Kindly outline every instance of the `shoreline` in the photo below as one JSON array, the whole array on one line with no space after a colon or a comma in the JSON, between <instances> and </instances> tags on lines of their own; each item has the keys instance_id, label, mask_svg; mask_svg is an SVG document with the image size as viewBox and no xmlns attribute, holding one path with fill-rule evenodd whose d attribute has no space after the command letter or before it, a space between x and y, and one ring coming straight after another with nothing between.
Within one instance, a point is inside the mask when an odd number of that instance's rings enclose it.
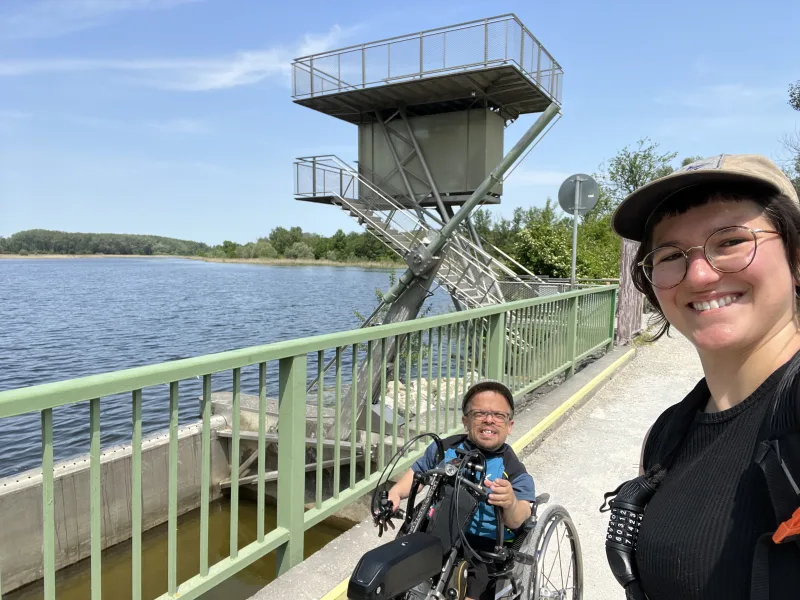
<instances>
[{"instance_id":1,"label":"shoreline","mask_svg":"<svg viewBox=\"0 0 800 600\"><path fill-rule=\"evenodd\" d=\"M170 258L219 263L248 264L253 264L275 266L317 266L350 267L385 269L404 268L405 264L401 262L392 263L388 262L365 261L343 262L332 261L324 259L317 260L313 259L294 259L280 258L274 259L246 258L221 258L197 256L163 255L135 255L93 254L31 254L27 255L9 254L0 254L0 260L16 260L55 259L59 260L80 259L131 258L166 259Z\"/></svg>"}]
</instances>

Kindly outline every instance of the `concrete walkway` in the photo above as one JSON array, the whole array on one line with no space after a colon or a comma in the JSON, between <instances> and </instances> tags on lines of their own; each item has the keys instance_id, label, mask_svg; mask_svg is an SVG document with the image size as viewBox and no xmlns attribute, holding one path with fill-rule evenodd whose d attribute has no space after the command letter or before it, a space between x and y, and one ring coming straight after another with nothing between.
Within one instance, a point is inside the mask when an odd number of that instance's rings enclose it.
<instances>
[{"instance_id":1,"label":"concrete walkway","mask_svg":"<svg viewBox=\"0 0 800 600\"><path fill-rule=\"evenodd\" d=\"M692 345L678 333L654 343L641 346L632 361L609 380L583 405L566 413L545 435L519 454L535 481L537 493L549 492L552 502L566 506L579 532L584 564L584 600L611 600L624 598L624 594L607 567L604 544L608 513L598 513L604 493L637 474L642 440L648 428L665 408L681 400L702 376L699 361ZM363 552L382 543L369 521L364 521L259 592L252 600L268 600L291 597L305 600L342 597L343 590L337 592L332 589L348 575ZM524 435L552 410L567 400L627 349L618 349L519 411L511 441Z\"/></svg>"},{"instance_id":2,"label":"concrete walkway","mask_svg":"<svg viewBox=\"0 0 800 600\"><path fill-rule=\"evenodd\" d=\"M670 338L663 337L657 342L640 347L634 360L580 409L574 413L523 461L535 481L537 492L551 493L551 502L562 504L569 512L578 530L584 563L584 600L611 600L624 598L624 593L607 566L604 545L608 514L598 512L605 492L613 490L623 481L637 475L642 440L648 428L665 408L681 400L703 375L694 347L676 331Z\"/></svg>"}]
</instances>

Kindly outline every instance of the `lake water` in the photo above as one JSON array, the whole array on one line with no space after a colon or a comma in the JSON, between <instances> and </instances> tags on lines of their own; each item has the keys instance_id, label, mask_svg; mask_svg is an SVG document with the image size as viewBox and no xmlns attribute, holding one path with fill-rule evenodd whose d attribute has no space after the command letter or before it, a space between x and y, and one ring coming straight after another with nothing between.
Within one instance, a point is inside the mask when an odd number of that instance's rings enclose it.
<instances>
[{"instance_id":1,"label":"lake water","mask_svg":"<svg viewBox=\"0 0 800 600\"><path fill-rule=\"evenodd\" d=\"M391 271L351 267L281 266L209 263L182 259L52 259L0 260L0 391L166 361L355 328L361 324L354 311L367 315L376 307L375 289L388 290ZM38 413L0 420L0 477L41 465L41 425ZM57 460L88 451L88 403L54 409L54 446ZM245 600L271 580L275 572L274 554L270 554L203 596L203 600ZM143 541L144 598L153 598L166 591L167 540L165 524L145 533ZM120 544L103 553L103 597L130 598L130 543ZM130 395L122 395L101 401L102 445L129 443L131 430ZM178 547L178 576L180 582L198 573L199 510L180 517ZM210 515L210 565L225 557L228 551L229 502L227 497L213 503ZM90 595L88 559L57 574L57 596L66 600L82 600ZM143 427L145 434L165 427L168 417L168 398L166 386L143 393ZM180 422L198 419L201 381L182 382L180 393ZM344 524L324 522L305 532L306 557L340 533ZM239 547L254 540L256 519L255 502L240 498ZM428 301L431 315L451 309L450 297L439 289ZM13 600L30 600L43 597L40 582L11 593ZM255 392L256 369L242 372L242 392ZM231 390L230 373L212 379L213 390ZM275 509L268 505L266 516L267 531L275 526ZM270 393L275 394L275 372L270 372ZM343 364L349 365L349 354L343 354Z\"/></svg>"},{"instance_id":2,"label":"lake water","mask_svg":"<svg viewBox=\"0 0 800 600\"><path fill-rule=\"evenodd\" d=\"M391 270L350 267L276 266L208 262L182 259L93 258L0 260L0 391L4 390L325 333L357 328L361 323L353 311L368 315L376 306L375 289L388 290ZM41 425L38 413L0 420L0 478L41 464ZM57 460L89 451L88 403L54 409L54 449ZM103 446L129 442L131 426L130 395L101 401L101 429ZM168 395L166 385L143 391L143 429L146 434L165 427L168 421ZM180 423L198 419L201 380L182 382L180 393ZM428 301L433 315L451 309L449 295L438 289ZM242 371L242 392L257 392L257 368ZM230 372L212 378L213 391L231 389ZM276 393L277 377L270 371L268 392ZM349 356L344 352L344 365L349 365Z\"/></svg>"}]
</instances>

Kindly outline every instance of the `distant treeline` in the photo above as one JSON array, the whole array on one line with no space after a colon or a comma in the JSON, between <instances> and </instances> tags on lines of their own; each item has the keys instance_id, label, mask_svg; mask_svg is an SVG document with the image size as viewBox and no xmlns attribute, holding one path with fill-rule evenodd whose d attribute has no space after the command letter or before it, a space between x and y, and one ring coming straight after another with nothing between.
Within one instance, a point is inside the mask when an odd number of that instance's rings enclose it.
<instances>
[{"instance_id":1,"label":"distant treeline","mask_svg":"<svg viewBox=\"0 0 800 600\"><path fill-rule=\"evenodd\" d=\"M159 254L182 255L196 255L209 251L209 246L202 243L157 236L145 235L93 233L75 233L38 229L17 232L7 238L0 237L0 252L18 254L102 254L125 255L155 255Z\"/></svg>"},{"instance_id":2,"label":"distant treeline","mask_svg":"<svg viewBox=\"0 0 800 600\"><path fill-rule=\"evenodd\" d=\"M391 262L400 260L397 256L368 232L345 234L341 229L329 237L305 232L299 227L286 228L278 227L272 230L269 235L245 244L240 244L227 240L219 245L209 245L204 243L165 237L146 235L94 233L76 233L37 229L18 232L7 238L0 237L0 253L25 255L44 254L85 255L89 254L202 256L217 258L256 258L325 259L338 262L361 261Z\"/></svg>"}]
</instances>

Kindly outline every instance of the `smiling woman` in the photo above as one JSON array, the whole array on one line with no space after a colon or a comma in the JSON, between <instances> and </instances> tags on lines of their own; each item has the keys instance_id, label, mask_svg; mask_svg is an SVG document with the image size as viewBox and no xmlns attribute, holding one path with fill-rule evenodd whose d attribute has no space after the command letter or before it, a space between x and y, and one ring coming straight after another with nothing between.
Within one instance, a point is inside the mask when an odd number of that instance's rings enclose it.
<instances>
[{"instance_id":1,"label":"smiling woman","mask_svg":"<svg viewBox=\"0 0 800 600\"><path fill-rule=\"evenodd\" d=\"M796 296L800 285L800 201L789 179L770 160L756 155L722 156L695 162L636 191L623 201L612 219L617 234L641 243L632 272L636 287L647 296L662 321L656 339L674 327L696 347L705 376L685 399L665 411L651 427L643 445L639 477L619 487L613 504L621 499L637 507L635 551L617 542L612 531L605 542L612 570L633 600L790 600L800 588L800 543L772 544L782 540L775 531L800 515L800 501L790 488L780 465L800 476L800 406L797 374L800 369L800 325ZM769 450L780 441L784 455Z\"/></svg>"}]
</instances>

